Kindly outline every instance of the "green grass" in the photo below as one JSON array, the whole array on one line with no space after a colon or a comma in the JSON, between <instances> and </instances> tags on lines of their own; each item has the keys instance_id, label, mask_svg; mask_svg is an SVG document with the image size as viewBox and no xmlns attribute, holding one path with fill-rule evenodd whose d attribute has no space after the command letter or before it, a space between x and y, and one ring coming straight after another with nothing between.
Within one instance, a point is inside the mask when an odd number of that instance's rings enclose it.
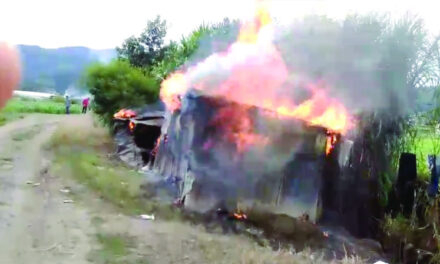
<instances>
[{"instance_id":1,"label":"green grass","mask_svg":"<svg viewBox=\"0 0 440 264\"><path fill-rule=\"evenodd\" d=\"M65 102L65 98L62 96L56 96L49 100L51 100L51 101L64 104ZM71 101L72 105L77 105L75 104L79 105L81 103L80 100L78 100L72 99Z\"/></svg>"},{"instance_id":2,"label":"green grass","mask_svg":"<svg viewBox=\"0 0 440 264\"><path fill-rule=\"evenodd\" d=\"M146 211L151 211L151 208L147 208L141 198L140 186L142 181L141 175L133 171L128 170L121 165L112 164L103 157L93 152L80 151L64 147L57 150L57 157L55 163L61 165L62 169L59 172L67 170L69 175L79 182L85 185L97 193L99 196L117 206L124 212L128 214L140 214Z\"/></svg>"},{"instance_id":3,"label":"green grass","mask_svg":"<svg viewBox=\"0 0 440 264\"><path fill-rule=\"evenodd\" d=\"M25 117L25 114L34 113L59 114L65 114L65 107L64 100L61 96L62 101L56 97L53 99L34 99L18 97L15 97L10 100L4 108L0 110L0 127L8 123ZM71 114L77 114L81 113L81 107L78 102L72 102L70 110Z\"/></svg>"},{"instance_id":4,"label":"green grass","mask_svg":"<svg viewBox=\"0 0 440 264\"><path fill-rule=\"evenodd\" d=\"M437 135L433 129L419 128L417 134L412 143L411 143L406 147L408 151L416 154L417 160L417 171L419 178L426 180L430 178L430 172L428 166L427 159L428 155L433 154L437 155L437 164L440 164L440 136Z\"/></svg>"},{"instance_id":5,"label":"green grass","mask_svg":"<svg viewBox=\"0 0 440 264\"><path fill-rule=\"evenodd\" d=\"M0 111L0 126L6 125L5 124L16 120L21 119L25 117L25 115L20 113L13 113L9 112L7 113L3 111Z\"/></svg>"},{"instance_id":6,"label":"green grass","mask_svg":"<svg viewBox=\"0 0 440 264\"><path fill-rule=\"evenodd\" d=\"M4 114L6 115L10 113L36 113L59 114L65 114L65 106L64 102L60 102L54 99L33 99L21 98L15 97L8 102L4 109L1 110L0 114ZM77 114L81 113L81 109L80 105L76 104L72 104L70 110L71 114Z\"/></svg>"},{"instance_id":7,"label":"green grass","mask_svg":"<svg viewBox=\"0 0 440 264\"><path fill-rule=\"evenodd\" d=\"M141 188L143 181L143 176L139 173L127 167L117 160L109 158L109 152L113 152L113 148L110 137L106 129L93 127L84 128L80 127L88 124L81 123L71 126L61 126L55 133L48 146L54 153L55 159L53 165L54 173L60 175L68 175L98 194L101 198L117 206L122 212L130 215L149 214L155 214L160 217L169 219L175 217L176 213L170 205L164 205L154 200L148 200L143 198L144 192Z\"/></svg>"},{"instance_id":8,"label":"green grass","mask_svg":"<svg viewBox=\"0 0 440 264\"><path fill-rule=\"evenodd\" d=\"M111 255L113 257L124 256L128 254L128 247L132 247L133 243L130 238L119 235L115 235L101 234L97 233L97 239L99 243L102 247L102 251L107 255Z\"/></svg>"},{"instance_id":9,"label":"green grass","mask_svg":"<svg viewBox=\"0 0 440 264\"><path fill-rule=\"evenodd\" d=\"M148 264L147 260L143 257L138 256L132 253L133 249L135 249L135 243L134 239L125 235L117 234L107 234L99 233L95 236L100 248L91 251L88 256L88 260L93 263L106 264Z\"/></svg>"},{"instance_id":10,"label":"green grass","mask_svg":"<svg viewBox=\"0 0 440 264\"><path fill-rule=\"evenodd\" d=\"M105 223L105 219L99 216L94 216L91 220L91 222L94 226L99 227Z\"/></svg>"},{"instance_id":11,"label":"green grass","mask_svg":"<svg viewBox=\"0 0 440 264\"><path fill-rule=\"evenodd\" d=\"M155 212L159 207L157 203L153 203L142 199L141 189L142 175L128 168L119 162L108 156L113 150L112 140L106 129L94 125L91 119L87 121L82 120L77 123L67 122L58 128L46 146L47 149L52 151L54 155L51 171L56 175L70 177L86 187L87 191L92 191L106 201L114 205L118 211L132 215ZM137 244L134 238L125 234L104 232L102 227L106 219L96 215L91 219L92 223L99 231L96 236L97 246L89 252L88 259L91 263L104 264L145 264L149 263L145 256L138 254ZM75 200L81 200L81 193L75 193Z\"/></svg>"},{"instance_id":12,"label":"green grass","mask_svg":"<svg viewBox=\"0 0 440 264\"><path fill-rule=\"evenodd\" d=\"M41 130L41 126L39 125L34 125L32 128L22 131L17 132L12 135L12 140L17 141L22 141L27 139L31 139Z\"/></svg>"},{"instance_id":13,"label":"green grass","mask_svg":"<svg viewBox=\"0 0 440 264\"><path fill-rule=\"evenodd\" d=\"M382 227L385 232L390 235L396 237L404 237L408 236L413 232L413 228L409 220L400 214L393 218L389 215L386 215L382 224Z\"/></svg>"},{"instance_id":14,"label":"green grass","mask_svg":"<svg viewBox=\"0 0 440 264\"><path fill-rule=\"evenodd\" d=\"M435 144L436 144L433 139L429 136L428 135L425 135L421 136L417 144L416 152L417 158L417 164L418 174L423 178L428 179L430 176L430 172L428 167L427 160L428 155L433 154L440 154L435 149Z\"/></svg>"}]
</instances>

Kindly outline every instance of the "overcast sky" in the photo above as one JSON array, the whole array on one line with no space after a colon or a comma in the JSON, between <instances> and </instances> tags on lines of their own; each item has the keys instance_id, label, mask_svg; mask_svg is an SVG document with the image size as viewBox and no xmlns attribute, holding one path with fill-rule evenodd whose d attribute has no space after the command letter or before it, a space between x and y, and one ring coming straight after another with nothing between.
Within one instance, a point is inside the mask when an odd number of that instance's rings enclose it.
<instances>
[{"instance_id":1,"label":"overcast sky","mask_svg":"<svg viewBox=\"0 0 440 264\"><path fill-rule=\"evenodd\" d=\"M65 46L85 46L93 48L114 48L131 35L140 33L145 26L147 20L153 18L159 14L169 22L169 38L178 39L192 30L203 22L216 22L225 17L245 19L252 15L254 0L222 0L218 1L208 0L0 0L0 39L15 44L31 44L49 48ZM433 35L440 32L440 17L434 0L395 0L272 0L271 5L271 14L280 21L284 23L311 13L318 14L324 14L339 19L343 18L347 13L389 12L395 17L399 16L409 11L425 19L426 25Z\"/></svg>"}]
</instances>

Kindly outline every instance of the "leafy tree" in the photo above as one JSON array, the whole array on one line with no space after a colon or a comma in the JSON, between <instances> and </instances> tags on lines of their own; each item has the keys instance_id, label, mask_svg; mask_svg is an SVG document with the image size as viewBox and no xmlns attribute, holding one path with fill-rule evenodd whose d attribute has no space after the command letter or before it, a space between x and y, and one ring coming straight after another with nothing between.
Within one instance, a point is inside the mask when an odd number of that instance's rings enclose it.
<instances>
[{"instance_id":1,"label":"leafy tree","mask_svg":"<svg viewBox=\"0 0 440 264\"><path fill-rule=\"evenodd\" d=\"M122 46L116 48L119 59L127 59L131 65L138 67L150 67L162 59L165 50L164 47L164 39L166 35L167 29L166 21L157 16L154 20L148 21L147 26L139 37L132 36L125 41Z\"/></svg>"},{"instance_id":2,"label":"leafy tree","mask_svg":"<svg viewBox=\"0 0 440 264\"><path fill-rule=\"evenodd\" d=\"M148 22L147 26L139 37L132 36L123 42L122 46L117 48L118 58L128 60L130 64L136 67L140 67L146 70L159 81L163 79L169 74L181 66L187 63L190 58L194 61L205 58L215 51L225 49L231 42L235 40L238 30L238 21L231 21L226 18L220 23L208 25L203 24L186 37L183 37L179 42L172 41L167 45L164 44L164 40L167 30L167 23L158 16L153 20Z\"/></svg>"},{"instance_id":3,"label":"leafy tree","mask_svg":"<svg viewBox=\"0 0 440 264\"><path fill-rule=\"evenodd\" d=\"M111 124L113 114L122 108L141 106L145 104L153 102L157 100L159 91L158 84L154 79L146 75L139 69L133 67L126 61L115 60L106 65L97 63L90 66L87 70L83 81L90 90L90 92L94 97L94 102L93 106L96 113L101 116L106 124Z\"/></svg>"}]
</instances>

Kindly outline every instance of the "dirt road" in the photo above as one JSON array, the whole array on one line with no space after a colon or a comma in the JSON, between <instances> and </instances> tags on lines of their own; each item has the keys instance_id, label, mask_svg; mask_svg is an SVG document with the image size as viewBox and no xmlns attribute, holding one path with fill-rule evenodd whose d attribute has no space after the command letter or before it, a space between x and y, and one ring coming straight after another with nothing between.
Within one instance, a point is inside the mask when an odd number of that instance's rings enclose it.
<instances>
[{"instance_id":1,"label":"dirt road","mask_svg":"<svg viewBox=\"0 0 440 264\"><path fill-rule=\"evenodd\" d=\"M72 205L63 203L63 198L57 188L59 183L49 178L50 176L46 172L49 161L42 151L43 144L48 140L60 121L67 117L61 116L39 115L31 115L23 119L0 128L0 263L82 263L90 247L89 237L87 233L91 230L86 210Z\"/></svg>"},{"instance_id":2,"label":"dirt road","mask_svg":"<svg viewBox=\"0 0 440 264\"><path fill-rule=\"evenodd\" d=\"M325 263L322 259L307 253L294 255L284 252L275 252L270 249L258 246L254 241L242 236L207 233L202 227L179 222L149 221L123 215L109 204L71 179L62 175L52 175L48 169L50 165L50 158L44 150L44 145L58 126L62 126L65 122L76 123L92 122L88 115L66 116L32 115L0 128L0 264L7 263L57 264L62 263L114 263L134 264L151 263L293 263ZM67 186L70 190L69 194L63 191Z\"/></svg>"}]
</instances>

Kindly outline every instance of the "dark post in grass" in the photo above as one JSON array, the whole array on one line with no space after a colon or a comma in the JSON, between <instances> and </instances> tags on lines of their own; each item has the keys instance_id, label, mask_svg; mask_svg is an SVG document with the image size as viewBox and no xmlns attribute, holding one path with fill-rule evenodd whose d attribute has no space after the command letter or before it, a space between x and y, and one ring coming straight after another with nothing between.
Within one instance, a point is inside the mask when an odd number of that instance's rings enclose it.
<instances>
[{"instance_id":1,"label":"dark post in grass","mask_svg":"<svg viewBox=\"0 0 440 264\"><path fill-rule=\"evenodd\" d=\"M415 187L414 184L417 177L416 155L412 153L401 153L399 162L399 166L397 182L397 192L399 199L401 207L402 206L404 216L409 216L411 214L414 201L414 191Z\"/></svg>"},{"instance_id":2,"label":"dark post in grass","mask_svg":"<svg viewBox=\"0 0 440 264\"><path fill-rule=\"evenodd\" d=\"M436 159L436 155L428 155L428 163L431 174L431 179L429 188L428 192L430 197L434 197L437 195L438 191L439 177L437 171Z\"/></svg>"}]
</instances>

